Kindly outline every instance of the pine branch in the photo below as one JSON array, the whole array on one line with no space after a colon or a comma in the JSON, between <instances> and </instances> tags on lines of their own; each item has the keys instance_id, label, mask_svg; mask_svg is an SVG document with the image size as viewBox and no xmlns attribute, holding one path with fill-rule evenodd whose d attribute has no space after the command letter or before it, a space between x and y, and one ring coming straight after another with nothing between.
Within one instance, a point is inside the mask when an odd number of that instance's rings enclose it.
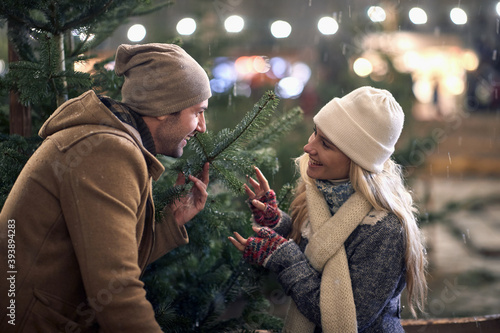
<instances>
[{"instance_id":1,"label":"pine branch","mask_svg":"<svg viewBox=\"0 0 500 333\"><path fill-rule=\"evenodd\" d=\"M263 126L273 113L279 101L273 92L269 91L261 98L259 102L255 104L253 110L247 114L243 119L236 127L229 136L221 139L223 139L220 145L209 155L208 160L210 162L216 159L220 153L232 145L238 144L247 139L256 132L259 128Z\"/></svg>"},{"instance_id":2,"label":"pine branch","mask_svg":"<svg viewBox=\"0 0 500 333\"><path fill-rule=\"evenodd\" d=\"M100 16L108 11L115 1L116 0L109 0L104 4L101 2L96 2L96 4L81 15L63 25L60 30L63 31L70 30L74 28L84 26L89 23L94 21Z\"/></svg>"},{"instance_id":3,"label":"pine branch","mask_svg":"<svg viewBox=\"0 0 500 333\"><path fill-rule=\"evenodd\" d=\"M231 193L243 194L243 183L240 179L257 163L265 163L275 170L279 168L274 149L265 147L301 119L301 110L293 109L271 123L278 101L272 92L264 95L233 129L224 129L215 134L210 132L199 134L191 140L185 150L183 158L176 161L172 159L165 159L167 173L154 187L156 208L160 207L168 199L169 193L165 192L167 181L173 181L177 172L182 171L186 174L197 175L206 161L210 163L210 194L204 209L191 221L186 225L190 238L189 248L185 247L176 249L165 256L162 261L155 266L155 270L146 276L148 294L153 297L152 303L163 315L156 314L164 329L170 330L172 323L190 321L190 325L179 327L179 332L201 331L206 332L236 331L279 327L280 321L265 311L269 304L261 293L262 271L249 265L241 259L241 254L228 242L227 237L234 229L245 235L251 232L250 213L243 200L235 199ZM244 299L243 313L236 318L221 321L221 316L231 309L231 304ZM197 290L196 295L191 291L194 285ZM286 199L287 195L280 193L280 198ZM170 287L175 282L176 288ZM255 321L257 315L259 320Z\"/></svg>"},{"instance_id":4,"label":"pine branch","mask_svg":"<svg viewBox=\"0 0 500 333\"><path fill-rule=\"evenodd\" d=\"M297 124L303 119L303 110L299 107L295 107L287 112L279 118L273 120L271 124L267 126L255 136L253 140L251 140L245 148L249 150L258 149L256 148L269 146L270 144L275 142L286 133L288 132Z\"/></svg>"},{"instance_id":5,"label":"pine branch","mask_svg":"<svg viewBox=\"0 0 500 333\"><path fill-rule=\"evenodd\" d=\"M227 162L235 162L231 157L242 151L246 143L250 142L262 127L266 125L273 114L279 101L273 92L267 92L244 117L236 126L234 130L224 129L219 132L215 135L209 132L203 134L199 133L190 142L189 148L195 152L192 156L178 162L172 167L173 170L196 175L202 170L203 165L208 161L211 165L211 173L215 175L214 179L219 179L230 189L235 193L239 194L243 193L243 183L236 176L233 172L238 173L243 176L250 172L250 167L254 164L249 160L239 162L240 168L228 167Z\"/></svg>"}]
</instances>

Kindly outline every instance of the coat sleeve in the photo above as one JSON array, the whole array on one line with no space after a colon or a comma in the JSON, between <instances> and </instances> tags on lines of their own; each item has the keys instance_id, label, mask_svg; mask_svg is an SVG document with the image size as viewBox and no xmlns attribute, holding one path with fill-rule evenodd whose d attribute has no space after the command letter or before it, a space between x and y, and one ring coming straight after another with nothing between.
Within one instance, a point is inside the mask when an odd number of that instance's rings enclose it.
<instances>
[{"instance_id":1,"label":"coat sleeve","mask_svg":"<svg viewBox=\"0 0 500 333\"><path fill-rule=\"evenodd\" d=\"M305 255L294 241L290 240L282 245L270 256L264 266L274 272L277 276L278 281L283 288L286 294L290 296L296 304L298 309L305 317L316 325L321 327L321 318L319 305L320 297L321 274L310 265Z\"/></svg>"},{"instance_id":2,"label":"coat sleeve","mask_svg":"<svg viewBox=\"0 0 500 333\"><path fill-rule=\"evenodd\" d=\"M148 188L147 183L149 179L143 157L138 153L135 145L126 139L106 135L91 147L92 151L84 156L77 154L80 150L88 153L88 147L77 144L65 153L68 157L72 154L77 157L70 164L61 185L61 197L63 212L79 265L89 305L99 325L102 332L162 332L155 319L152 306L147 300L143 284L139 279L141 272L138 263L137 225L139 212L145 205L141 200Z\"/></svg>"},{"instance_id":3,"label":"coat sleeve","mask_svg":"<svg viewBox=\"0 0 500 333\"><path fill-rule=\"evenodd\" d=\"M183 226L178 226L171 211L168 206L164 208L161 221L159 223L155 223L155 244L150 257L148 264L153 262L172 250L189 242L188 234L186 228Z\"/></svg>"}]
</instances>

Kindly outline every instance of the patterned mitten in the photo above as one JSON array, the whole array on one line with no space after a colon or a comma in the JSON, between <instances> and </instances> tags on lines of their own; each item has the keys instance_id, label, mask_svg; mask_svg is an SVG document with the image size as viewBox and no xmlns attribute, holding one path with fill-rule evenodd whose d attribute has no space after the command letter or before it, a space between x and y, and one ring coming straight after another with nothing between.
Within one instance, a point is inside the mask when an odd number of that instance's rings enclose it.
<instances>
[{"instance_id":1,"label":"patterned mitten","mask_svg":"<svg viewBox=\"0 0 500 333\"><path fill-rule=\"evenodd\" d=\"M248 238L246 246L243 253L243 258L248 262L252 264L263 265L265 261L279 246L287 241L286 239L277 233L273 230L266 227L262 227L257 233L257 236Z\"/></svg>"},{"instance_id":2,"label":"patterned mitten","mask_svg":"<svg viewBox=\"0 0 500 333\"><path fill-rule=\"evenodd\" d=\"M260 225L266 227L273 228L279 222L281 217L281 213L277 205L276 196L275 191L271 190L267 192L261 197L257 200L266 204L266 209L263 211L256 208L250 201L249 203L255 222Z\"/></svg>"}]
</instances>

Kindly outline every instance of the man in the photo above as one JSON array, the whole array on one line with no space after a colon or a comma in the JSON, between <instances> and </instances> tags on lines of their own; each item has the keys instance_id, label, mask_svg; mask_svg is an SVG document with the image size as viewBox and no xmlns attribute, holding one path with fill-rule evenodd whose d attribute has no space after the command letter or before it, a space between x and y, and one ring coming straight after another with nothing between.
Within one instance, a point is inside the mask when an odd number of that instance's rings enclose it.
<instances>
[{"instance_id":1,"label":"man","mask_svg":"<svg viewBox=\"0 0 500 333\"><path fill-rule=\"evenodd\" d=\"M189 179L194 185L190 194L165 208L162 221L154 222L154 209L151 192L152 179L157 180L165 169L155 157L156 153L179 158L188 140L195 134L206 130L204 115L211 92L207 75L198 63L178 46L167 44L146 44L142 45L121 45L116 52L115 72L125 77L121 103L89 91L59 107L41 128L40 134L45 140L23 169L0 214L0 259L2 264L0 323L0 332L161 332L151 305L147 300L140 277L147 265L174 248L187 243L188 239L184 224L202 210L207 199L208 163L204 168L199 179L190 174ZM176 184L185 183L181 174Z\"/></svg>"}]
</instances>

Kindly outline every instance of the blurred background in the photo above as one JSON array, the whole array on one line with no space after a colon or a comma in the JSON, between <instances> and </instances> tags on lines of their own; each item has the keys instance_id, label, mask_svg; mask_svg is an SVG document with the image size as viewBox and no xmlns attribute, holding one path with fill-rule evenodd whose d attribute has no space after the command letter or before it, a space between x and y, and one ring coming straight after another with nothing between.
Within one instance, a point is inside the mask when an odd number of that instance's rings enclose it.
<instances>
[{"instance_id":1,"label":"blurred background","mask_svg":"<svg viewBox=\"0 0 500 333\"><path fill-rule=\"evenodd\" d=\"M500 313L500 57L500 2L493 0L402 0L396 1L350 0L321 1L317 0L203 0L179 0L148 14L124 19L108 38L82 53L93 56L75 64L75 70L92 73L95 63L113 56L117 46L123 43L179 42L209 73L213 95L207 115L209 129L214 131L234 126L266 91L273 90L281 100L279 107L286 110L299 105L304 110L304 120L276 146L280 169L269 181L272 187L278 188L295 177L292 158L299 156L312 130L312 116L330 99L341 96L362 85L369 85L390 90L406 111L405 127L394 157L406 167L408 185L413 189L421 214L421 225L425 232L430 266L429 270L430 292L428 307L429 317L477 316ZM8 67L7 27L3 26L0 38L0 75L5 75ZM8 101L2 107L1 131L8 133ZM73 30L73 38L92 39L85 29ZM282 310L277 303L274 309L279 316ZM113 71L112 60L106 69Z\"/></svg>"}]
</instances>

